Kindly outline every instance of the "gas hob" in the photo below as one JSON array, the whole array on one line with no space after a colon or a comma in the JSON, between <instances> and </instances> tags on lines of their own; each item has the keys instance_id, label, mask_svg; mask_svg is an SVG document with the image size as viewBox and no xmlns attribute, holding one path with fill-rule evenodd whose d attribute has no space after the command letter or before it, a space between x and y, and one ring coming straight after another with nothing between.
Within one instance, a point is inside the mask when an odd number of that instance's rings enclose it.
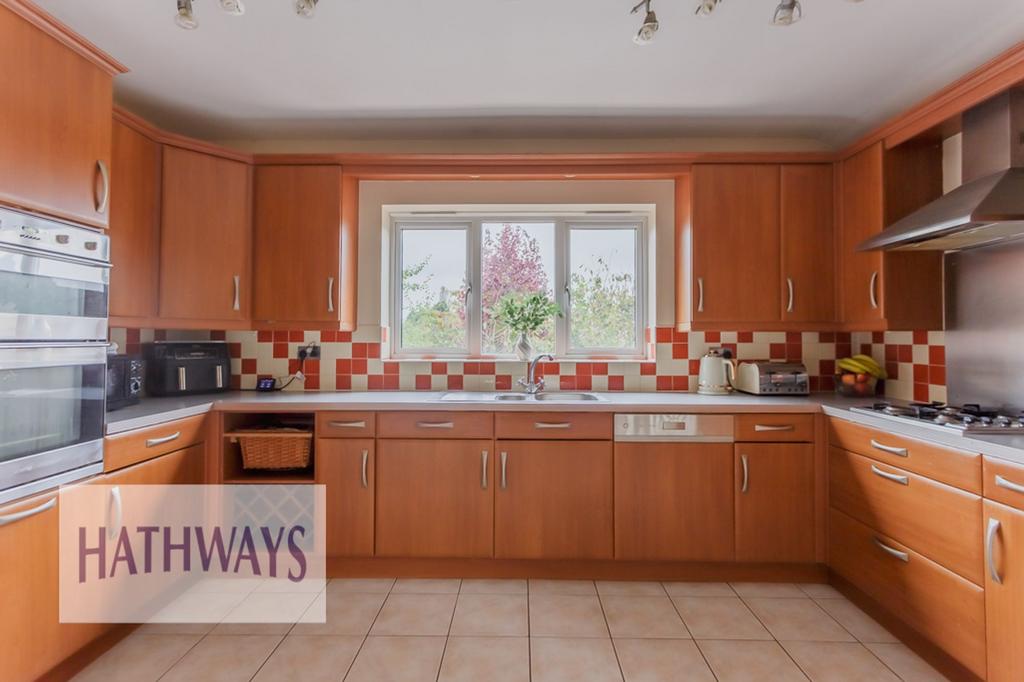
<instances>
[{"instance_id":1,"label":"gas hob","mask_svg":"<svg viewBox=\"0 0 1024 682\"><path fill-rule=\"evenodd\" d=\"M982 434L998 435L1003 434L1024 435L1024 413L1010 414L975 404L966 404L962 406L952 406L941 403L916 403L902 404L886 402L877 402L869 406L853 407L851 411L891 418L900 421L938 427L959 433L975 435Z\"/></svg>"}]
</instances>

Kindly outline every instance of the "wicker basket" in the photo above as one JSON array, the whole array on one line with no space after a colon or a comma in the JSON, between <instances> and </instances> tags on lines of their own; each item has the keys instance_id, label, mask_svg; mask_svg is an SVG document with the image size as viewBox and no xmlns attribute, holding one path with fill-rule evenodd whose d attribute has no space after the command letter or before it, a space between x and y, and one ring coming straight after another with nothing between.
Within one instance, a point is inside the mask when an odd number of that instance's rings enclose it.
<instances>
[{"instance_id":1,"label":"wicker basket","mask_svg":"<svg viewBox=\"0 0 1024 682\"><path fill-rule=\"evenodd\" d=\"M309 466L313 433L305 430L282 428L265 429L236 431L230 434L233 439L237 439L241 446L243 469L277 470L305 468Z\"/></svg>"}]
</instances>

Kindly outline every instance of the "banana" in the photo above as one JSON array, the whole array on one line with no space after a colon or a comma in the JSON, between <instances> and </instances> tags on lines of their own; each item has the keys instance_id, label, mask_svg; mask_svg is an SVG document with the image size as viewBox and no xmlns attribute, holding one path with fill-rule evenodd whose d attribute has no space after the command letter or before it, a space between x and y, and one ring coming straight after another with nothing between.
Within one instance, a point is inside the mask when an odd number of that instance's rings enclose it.
<instances>
[{"instance_id":1,"label":"banana","mask_svg":"<svg viewBox=\"0 0 1024 682\"><path fill-rule=\"evenodd\" d=\"M859 355L852 358L844 358L837 361L837 366L844 371L859 374L868 374L880 379L886 379L887 375L884 369L877 364L872 358L863 355Z\"/></svg>"},{"instance_id":2,"label":"banana","mask_svg":"<svg viewBox=\"0 0 1024 682\"><path fill-rule=\"evenodd\" d=\"M870 368L872 374L878 378L883 379L887 379L887 373L883 367L871 357L863 354L853 355L853 359L858 361Z\"/></svg>"}]
</instances>

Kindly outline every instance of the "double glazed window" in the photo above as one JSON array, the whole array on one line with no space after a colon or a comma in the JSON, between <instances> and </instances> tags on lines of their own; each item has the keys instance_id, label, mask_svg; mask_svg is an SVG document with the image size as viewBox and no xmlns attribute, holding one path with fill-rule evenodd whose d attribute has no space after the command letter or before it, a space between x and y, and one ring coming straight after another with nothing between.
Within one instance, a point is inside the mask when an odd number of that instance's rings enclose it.
<instances>
[{"instance_id":1,"label":"double glazed window","mask_svg":"<svg viewBox=\"0 0 1024 682\"><path fill-rule=\"evenodd\" d=\"M535 350L563 356L641 356L645 313L645 244L646 216L630 214L605 217L565 217L413 216L392 218L391 318L393 329L393 354L397 357L513 356L517 335L498 319L497 308L503 298L543 292L558 304L563 314L550 320L530 339Z\"/></svg>"}]
</instances>

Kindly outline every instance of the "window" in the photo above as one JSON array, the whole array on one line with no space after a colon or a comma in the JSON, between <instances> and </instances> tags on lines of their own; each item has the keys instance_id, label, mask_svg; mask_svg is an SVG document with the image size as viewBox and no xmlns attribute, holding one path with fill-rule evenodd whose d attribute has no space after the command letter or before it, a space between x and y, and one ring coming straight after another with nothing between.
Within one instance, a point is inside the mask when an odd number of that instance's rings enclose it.
<instances>
[{"instance_id":1,"label":"window","mask_svg":"<svg viewBox=\"0 0 1024 682\"><path fill-rule=\"evenodd\" d=\"M535 350L561 356L642 356L646 317L646 236L649 214L617 212L613 215L566 214L562 215L439 215L391 214L391 268L389 317L392 321L392 354L396 357L513 357L516 334L497 319L496 311L502 298L538 292L553 298L563 312L530 337Z\"/></svg>"}]
</instances>

